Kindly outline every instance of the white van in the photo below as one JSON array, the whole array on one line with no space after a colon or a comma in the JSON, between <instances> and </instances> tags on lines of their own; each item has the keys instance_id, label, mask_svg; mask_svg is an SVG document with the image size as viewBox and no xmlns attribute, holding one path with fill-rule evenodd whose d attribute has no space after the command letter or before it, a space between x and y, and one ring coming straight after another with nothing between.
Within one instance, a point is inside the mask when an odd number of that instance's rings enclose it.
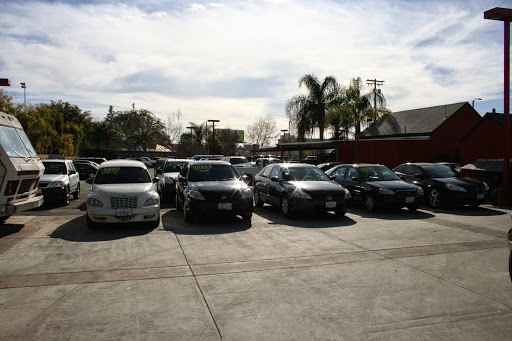
<instances>
[{"instance_id":1,"label":"white van","mask_svg":"<svg viewBox=\"0 0 512 341\"><path fill-rule=\"evenodd\" d=\"M36 196L38 182L44 171L44 167L23 129L19 121L13 116L0 111L0 224L2 224L14 213L38 207L43 204L43 196Z\"/></svg>"}]
</instances>

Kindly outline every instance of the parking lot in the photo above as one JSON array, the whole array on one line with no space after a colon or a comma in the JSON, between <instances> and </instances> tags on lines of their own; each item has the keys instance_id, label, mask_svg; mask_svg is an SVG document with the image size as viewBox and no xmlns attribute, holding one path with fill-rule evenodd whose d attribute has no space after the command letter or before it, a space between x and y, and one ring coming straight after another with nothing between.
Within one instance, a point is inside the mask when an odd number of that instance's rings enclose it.
<instances>
[{"instance_id":1,"label":"parking lot","mask_svg":"<svg viewBox=\"0 0 512 341\"><path fill-rule=\"evenodd\" d=\"M162 222L158 228L115 226L93 231L86 229L85 202L88 187L83 183L82 196L67 206L46 206L11 217L0 230L0 340L369 340L407 340L430 339L457 340L510 340L512 333L512 285L509 277L506 235L510 225L510 210L487 205L476 209L460 208L434 210L423 207L415 213L406 209L368 213L362 208L353 208L344 218L331 214L301 215L291 218L282 217L278 209L267 205L256 209L251 222L229 217L204 217L196 224L186 224L181 213L168 203L162 204Z\"/></svg>"}]
</instances>

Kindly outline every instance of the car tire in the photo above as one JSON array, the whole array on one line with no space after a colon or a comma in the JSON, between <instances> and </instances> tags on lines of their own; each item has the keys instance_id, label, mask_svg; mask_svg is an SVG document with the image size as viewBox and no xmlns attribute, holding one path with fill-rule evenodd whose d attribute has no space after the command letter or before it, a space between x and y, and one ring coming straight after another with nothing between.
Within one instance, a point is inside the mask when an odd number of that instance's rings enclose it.
<instances>
[{"instance_id":1,"label":"car tire","mask_svg":"<svg viewBox=\"0 0 512 341\"><path fill-rule=\"evenodd\" d=\"M178 195L178 193L176 193L175 202L176 207L177 211L183 211L183 207L179 200Z\"/></svg>"},{"instance_id":2,"label":"car tire","mask_svg":"<svg viewBox=\"0 0 512 341\"><path fill-rule=\"evenodd\" d=\"M70 203L70 189L68 186L66 189L66 193L64 195L63 204L65 205L69 205Z\"/></svg>"},{"instance_id":3,"label":"car tire","mask_svg":"<svg viewBox=\"0 0 512 341\"><path fill-rule=\"evenodd\" d=\"M375 197L371 194L366 194L364 198L364 203L366 208L368 212L375 212L377 207Z\"/></svg>"},{"instance_id":4,"label":"car tire","mask_svg":"<svg viewBox=\"0 0 512 341\"><path fill-rule=\"evenodd\" d=\"M416 212L418 210L419 206L417 205L409 205L411 206L407 206L408 210L413 211L411 212Z\"/></svg>"},{"instance_id":5,"label":"car tire","mask_svg":"<svg viewBox=\"0 0 512 341\"><path fill-rule=\"evenodd\" d=\"M441 207L442 203L442 199L441 194L438 190L434 189L431 189L428 195L429 205L434 208L438 208Z\"/></svg>"},{"instance_id":6,"label":"car tire","mask_svg":"<svg viewBox=\"0 0 512 341\"><path fill-rule=\"evenodd\" d=\"M280 206L281 212L284 216L289 217L292 215L292 212L289 201L289 197L287 195L283 195L280 202Z\"/></svg>"},{"instance_id":7,"label":"car tire","mask_svg":"<svg viewBox=\"0 0 512 341\"><path fill-rule=\"evenodd\" d=\"M160 215L159 215L158 219L155 221L149 223L149 227L153 228L154 229L158 228L160 224L161 220Z\"/></svg>"},{"instance_id":8,"label":"car tire","mask_svg":"<svg viewBox=\"0 0 512 341\"><path fill-rule=\"evenodd\" d=\"M346 215L347 211L343 210L336 210L334 211L336 216L342 217Z\"/></svg>"},{"instance_id":9,"label":"car tire","mask_svg":"<svg viewBox=\"0 0 512 341\"><path fill-rule=\"evenodd\" d=\"M189 223L193 223L194 221L193 213L191 211L190 213L188 209L185 205L185 207L183 207L183 213L185 222Z\"/></svg>"},{"instance_id":10,"label":"car tire","mask_svg":"<svg viewBox=\"0 0 512 341\"><path fill-rule=\"evenodd\" d=\"M258 191L256 190L255 189L253 193L253 197L254 205L257 207L262 207L264 204L264 202L262 201Z\"/></svg>"},{"instance_id":11,"label":"car tire","mask_svg":"<svg viewBox=\"0 0 512 341\"><path fill-rule=\"evenodd\" d=\"M80 182L77 187L77 189L73 194L73 198L74 200L78 200L80 197Z\"/></svg>"},{"instance_id":12,"label":"car tire","mask_svg":"<svg viewBox=\"0 0 512 341\"><path fill-rule=\"evenodd\" d=\"M511 281L512 281L512 252L511 250L509 257L509 273Z\"/></svg>"},{"instance_id":13,"label":"car tire","mask_svg":"<svg viewBox=\"0 0 512 341\"><path fill-rule=\"evenodd\" d=\"M243 214L242 216L242 220L245 221L250 221L252 218L252 213L246 213L248 214Z\"/></svg>"}]
</instances>

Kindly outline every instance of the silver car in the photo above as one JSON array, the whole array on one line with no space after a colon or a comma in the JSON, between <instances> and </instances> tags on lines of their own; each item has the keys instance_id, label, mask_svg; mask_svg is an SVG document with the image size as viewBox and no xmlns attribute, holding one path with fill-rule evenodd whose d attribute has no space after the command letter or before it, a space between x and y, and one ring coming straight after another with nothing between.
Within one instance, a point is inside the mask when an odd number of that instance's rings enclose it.
<instances>
[{"instance_id":1,"label":"silver car","mask_svg":"<svg viewBox=\"0 0 512 341\"><path fill-rule=\"evenodd\" d=\"M127 160L111 160L101 164L94 178L86 181L92 185L91 191L87 198L87 227L94 228L107 223L135 223L140 222L147 223L154 228L158 227L160 223L160 199L158 194L155 190L155 184L159 178L152 179L145 165L141 161Z\"/></svg>"}]
</instances>

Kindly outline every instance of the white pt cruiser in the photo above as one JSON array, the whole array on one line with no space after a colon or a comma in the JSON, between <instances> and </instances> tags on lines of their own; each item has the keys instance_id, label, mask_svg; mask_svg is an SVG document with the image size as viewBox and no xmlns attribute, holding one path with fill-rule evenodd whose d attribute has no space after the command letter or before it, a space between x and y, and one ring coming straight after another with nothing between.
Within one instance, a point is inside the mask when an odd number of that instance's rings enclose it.
<instances>
[{"instance_id":1,"label":"white pt cruiser","mask_svg":"<svg viewBox=\"0 0 512 341\"><path fill-rule=\"evenodd\" d=\"M160 223L160 199L158 194L155 190L155 184L159 178L152 179L145 165L141 161L125 160L112 160L102 163L94 178L87 179L87 183L92 184L92 189L87 198L87 225L90 229L104 223L119 223L128 222L133 223L142 222L147 223L154 228L158 227Z\"/></svg>"}]
</instances>

